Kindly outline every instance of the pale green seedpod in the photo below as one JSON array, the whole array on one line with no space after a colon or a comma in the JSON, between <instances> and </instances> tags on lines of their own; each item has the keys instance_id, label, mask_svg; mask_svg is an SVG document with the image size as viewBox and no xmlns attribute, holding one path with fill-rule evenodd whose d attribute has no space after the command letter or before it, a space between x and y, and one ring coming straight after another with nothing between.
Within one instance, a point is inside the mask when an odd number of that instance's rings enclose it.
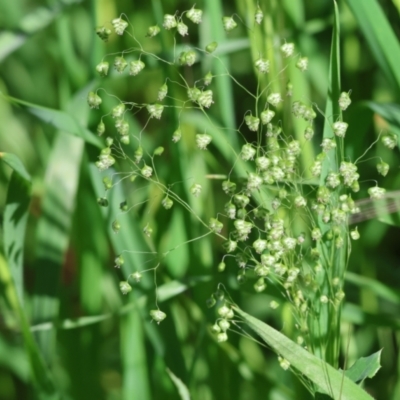
<instances>
[{"instance_id":1,"label":"pale green seedpod","mask_svg":"<svg viewBox=\"0 0 400 400\"><path fill-rule=\"evenodd\" d=\"M217 334L217 342L219 343L226 342L228 339L228 334L227 336L226 332L221 332Z\"/></svg>"},{"instance_id":2,"label":"pale green seedpod","mask_svg":"<svg viewBox=\"0 0 400 400\"><path fill-rule=\"evenodd\" d=\"M350 235L353 240L358 240L360 237L360 232L359 234L357 226L354 230L350 231Z\"/></svg>"},{"instance_id":3,"label":"pale green seedpod","mask_svg":"<svg viewBox=\"0 0 400 400\"><path fill-rule=\"evenodd\" d=\"M209 144L210 144L212 140L212 138L210 135L206 134L196 134L196 141L197 147L201 150L206 150L208 145Z\"/></svg>"},{"instance_id":4,"label":"pale green seedpod","mask_svg":"<svg viewBox=\"0 0 400 400\"><path fill-rule=\"evenodd\" d=\"M145 64L140 60L134 60L136 61L131 61L129 64L129 75L131 76L135 76L137 75L145 68Z\"/></svg>"},{"instance_id":5,"label":"pale green seedpod","mask_svg":"<svg viewBox=\"0 0 400 400\"><path fill-rule=\"evenodd\" d=\"M155 149L153 154L156 156L158 156L162 155L164 151L164 147L160 146Z\"/></svg>"},{"instance_id":6,"label":"pale green seedpod","mask_svg":"<svg viewBox=\"0 0 400 400\"><path fill-rule=\"evenodd\" d=\"M192 66L196 61L196 52L193 50L188 50L190 51L183 52L180 54L179 61L180 65Z\"/></svg>"},{"instance_id":7,"label":"pale green seedpod","mask_svg":"<svg viewBox=\"0 0 400 400\"><path fill-rule=\"evenodd\" d=\"M130 182L134 182L137 178L138 175L134 173L130 175Z\"/></svg>"},{"instance_id":8,"label":"pale green seedpod","mask_svg":"<svg viewBox=\"0 0 400 400\"><path fill-rule=\"evenodd\" d=\"M235 193L237 185L235 185L237 184L228 180L222 182L222 189L226 194L231 195Z\"/></svg>"},{"instance_id":9,"label":"pale green seedpod","mask_svg":"<svg viewBox=\"0 0 400 400\"><path fill-rule=\"evenodd\" d=\"M97 197L97 202L100 206L104 207L108 207L109 203L107 199L108 198L102 197L98 198Z\"/></svg>"},{"instance_id":10,"label":"pale green seedpod","mask_svg":"<svg viewBox=\"0 0 400 400\"><path fill-rule=\"evenodd\" d=\"M141 273L136 271L136 273L135 271L132 275L131 273L131 278L137 283L139 283L142 277Z\"/></svg>"},{"instance_id":11,"label":"pale green seedpod","mask_svg":"<svg viewBox=\"0 0 400 400\"><path fill-rule=\"evenodd\" d=\"M97 131L98 136L102 136L104 134L105 130L105 125L103 121L100 121L100 122L97 127L96 131Z\"/></svg>"},{"instance_id":12,"label":"pale green seedpod","mask_svg":"<svg viewBox=\"0 0 400 400\"><path fill-rule=\"evenodd\" d=\"M232 240L228 240L228 241L224 243L224 247L227 253L231 253L235 251L237 247L237 242Z\"/></svg>"},{"instance_id":13,"label":"pale green seedpod","mask_svg":"<svg viewBox=\"0 0 400 400\"><path fill-rule=\"evenodd\" d=\"M209 226L212 231L216 233L220 233L222 230L223 226L222 222L221 222L214 218L210 218L209 222Z\"/></svg>"},{"instance_id":14,"label":"pale green seedpod","mask_svg":"<svg viewBox=\"0 0 400 400\"><path fill-rule=\"evenodd\" d=\"M172 207L174 203L172 199L170 199L167 195L162 201L161 203L163 207L167 210L171 208L172 208Z\"/></svg>"},{"instance_id":15,"label":"pale green seedpod","mask_svg":"<svg viewBox=\"0 0 400 400\"><path fill-rule=\"evenodd\" d=\"M107 42L111 33L111 30L106 28L103 26L96 29L96 34L105 42Z\"/></svg>"},{"instance_id":16,"label":"pale green seedpod","mask_svg":"<svg viewBox=\"0 0 400 400\"><path fill-rule=\"evenodd\" d=\"M160 88L158 92L157 100L160 101L162 101L166 96L168 92L168 87L166 83L164 83Z\"/></svg>"},{"instance_id":17,"label":"pale green seedpod","mask_svg":"<svg viewBox=\"0 0 400 400\"><path fill-rule=\"evenodd\" d=\"M246 161L253 160L253 159L256 154L256 149L250 144L246 144L242 146L242 147L240 155L242 160Z\"/></svg>"},{"instance_id":18,"label":"pale green seedpod","mask_svg":"<svg viewBox=\"0 0 400 400\"><path fill-rule=\"evenodd\" d=\"M206 304L207 308L211 308L216 304L216 300L212 294L206 301Z\"/></svg>"},{"instance_id":19,"label":"pale green seedpod","mask_svg":"<svg viewBox=\"0 0 400 400\"><path fill-rule=\"evenodd\" d=\"M220 327L216 322L211 328L212 333L217 334L221 332L221 328Z\"/></svg>"},{"instance_id":20,"label":"pale green seedpod","mask_svg":"<svg viewBox=\"0 0 400 400\"><path fill-rule=\"evenodd\" d=\"M187 18L193 22L193 23L198 24L202 22L202 10L198 9L195 9L193 6L186 14Z\"/></svg>"},{"instance_id":21,"label":"pale green seedpod","mask_svg":"<svg viewBox=\"0 0 400 400\"><path fill-rule=\"evenodd\" d=\"M103 77L107 76L109 69L109 63L105 61L101 61L96 67L96 70L99 74L102 78Z\"/></svg>"},{"instance_id":22,"label":"pale green seedpod","mask_svg":"<svg viewBox=\"0 0 400 400\"><path fill-rule=\"evenodd\" d=\"M340 95L338 102L340 107L342 111L344 111L348 108L351 103L351 100L349 94L350 93L342 92Z\"/></svg>"},{"instance_id":23,"label":"pale green seedpod","mask_svg":"<svg viewBox=\"0 0 400 400\"><path fill-rule=\"evenodd\" d=\"M120 103L120 104L113 108L111 114L112 118L121 118L123 116L125 109L125 105L124 103Z\"/></svg>"},{"instance_id":24,"label":"pale green seedpod","mask_svg":"<svg viewBox=\"0 0 400 400\"><path fill-rule=\"evenodd\" d=\"M279 103L283 101L282 97L280 93L271 93L267 98L268 103L276 107Z\"/></svg>"},{"instance_id":25,"label":"pale green seedpod","mask_svg":"<svg viewBox=\"0 0 400 400\"><path fill-rule=\"evenodd\" d=\"M314 135L314 131L312 127L310 126L306 128L304 132L304 138L309 141L310 140L312 139Z\"/></svg>"},{"instance_id":26,"label":"pale green seedpod","mask_svg":"<svg viewBox=\"0 0 400 400\"><path fill-rule=\"evenodd\" d=\"M293 95L293 84L290 82L288 82L286 86L286 95L290 97Z\"/></svg>"},{"instance_id":27,"label":"pale green seedpod","mask_svg":"<svg viewBox=\"0 0 400 400\"><path fill-rule=\"evenodd\" d=\"M122 19L121 18L117 18L112 20L112 24L116 33L117 34L122 36L125 30L128 26L128 23Z\"/></svg>"},{"instance_id":28,"label":"pale green seedpod","mask_svg":"<svg viewBox=\"0 0 400 400\"><path fill-rule=\"evenodd\" d=\"M113 233L118 233L121 227L120 223L116 220L114 220L112 224L112 230L115 232Z\"/></svg>"},{"instance_id":29,"label":"pale green seedpod","mask_svg":"<svg viewBox=\"0 0 400 400\"><path fill-rule=\"evenodd\" d=\"M394 149L397 145L398 144L398 140L396 135L392 133L387 133L383 135L381 140L384 146L390 149Z\"/></svg>"},{"instance_id":30,"label":"pale green seedpod","mask_svg":"<svg viewBox=\"0 0 400 400\"><path fill-rule=\"evenodd\" d=\"M285 57L290 57L294 52L294 44L292 43L284 43L280 48Z\"/></svg>"},{"instance_id":31,"label":"pale green seedpod","mask_svg":"<svg viewBox=\"0 0 400 400\"><path fill-rule=\"evenodd\" d=\"M103 171L107 169L112 166L115 162L115 159L109 154L100 154L99 159L95 164L99 171Z\"/></svg>"},{"instance_id":32,"label":"pale green seedpod","mask_svg":"<svg viewBox=\"0 0 400 400\"><path fill-rule=\"evenodd\" d=\"M308 67L308 58L306 57L301 57L298 61L297 60L296 67L302 72L306 71Z\"/></svg>"},{"instance_id":33,"label":"pale green seedpod","mask_svg":"<svg viewBox=\"0 0 400 400\"><path fill-rule=\"evenodd\" d=\"M160 28L156 25L154 26L150 26L148 29L147 34L146 36L151 38L156 36L160 31Z\"/></svg>"},{"instance_id":34,"label":"pale green seedpod","mask_svg":"<svg viewBox=\"0 0 400 400\"><path fill-rule=\"evenodd\" d=\"M150 315L154 321L158 324L163 321L166 317L166 314L160 310L159 309L157 310L152 310L150 311Z\"/></svg>"},{"instance_id":35,"label":"pale green seedpod","mask_svg":"<svg viewBox=\"0 0 400 400\"><path fill-rule=\"evenodd\" d=\"M114 261L115 262L115 266L116 268L120 268L124 263L124 259L122 255L120 255L116 257Z\"/></svg>"},{"instance_id":36,"label":"pale green seedpod","mask_svg":"<svg viewBox=\"0 0 400 400\"><path fill-rule=\"evenodd\" d=\"M121 119L117 119L115 123L115 126L118 132L121 136L125 136L128 135L129 131L129 125L127 121Z\"/></svg>"},{"instance_id":37,"label":"pale green seedpod","mask_svg":"<svg viewBox=\"0 0 400 400\"><path fill-rule=\"evenodd\" d=\"M102 103L102 99L97 94L97 93L90 91L92 92L89 92L87 99L88 104L91 109L98 109L101 103Z\"/></svg>"},{"instance_id":38,"label":"pale green seedpod","mask_svg":"<svg viewBox=\"0 0 400 400\"><path fill-rule=\"evenodd\" d=\"M257 293L259 293L265 290L267 286L263 278L262 277L258 279L254 285L254 288Z\"/></svg>"},{"instance_id":39,"label":"pale green seedpod","mask_svg":"<svg viewBox=\"0 0 400 400\"><path fill-rule=\"evenodd\" d=\"M151 118L153 118L160 119L162 115L163 109L164 111L164 106L156 103L157 104L150 104L146 106L148 113L149 111L150 117Z\"/></svg>"},{"instance_id":40,"label":"pale green seedpod","mask_svg":"<svg viewBox=\"0 0 400 400\"><path fill-rule=\"evenodd\" d=\"M195 183L190 187L190 191L193 196L197 197L201 194L202 188L200 184L196 183Z\"/></svg>"},{"instance_id":41,"label":"pale green seedpod","mask_svg":"<svg viewBox=\"0 0 400 400\"><path fill-rule=\"evenodd\" d=\"M177 27L177 23L176 19L174 15L166 14L164 16L163 27L167 30Z\"/></svg>"},{"instance_id":42,"label":"pale green seedpod","mask_svg":"<svg viewBox=\"0 0 400 400\"><path fill-rule=\"evenodd\" d=\"M227 331L230 327L230 325L229 321L225 319L221 319L218 323L219 326L223 332Z\"/></svg>"},{"instance_id":43,"label":"pale green seedpod","mask_svg":"<svg viewBox=\"0 0 400 400\"><path fill-rule=\"evenodd\" d=\"M130 292L131 292L132 288L129 283L125 281L121 281L119 285L121 291L124 296Z\"/></svg>"},{"instance_id":44,"label":"pale green seedpod","mask_svg":"<svg viewBox=\"0 0 400 400\"><path fill-rule=\"evenodd\" d=\"M199 97L202 92L196 87L192 87L194 88L190 88L187 90L188 98L192 101L196 103Z\"/></svg>"},{"instance_id":45,"label":"pale green seedpod","mask_svg":"<svg viewBox=\"0 0 400 400\"><path fill-rule=\"evenodd\" d=\"M124 71L128 64L124 58L123 56L116 56L114 60L114 67L117 71L117 72L121 73Z\"/></svg>"},{"instance_id":46,"label":"pale green seedpod","mask_svg":"<svg viewBox=\"0 0 400 400\"><path fill-rule=\"evenodd\" d=\"M212 53L217 49L218 45L218 43L214 41L215 42L212 42L205 47L206 52L208 53Z\"/></svg>"},{"instance_id":47,"label":"pale green seedpod","mask_svg":"<svg viewBox=\"0 0 400 400\"><path fill-rule=\"evenodd\" d=\"M225 270L226 266L227 265L223 262L220 262L218 265L217 270L218 268L218 272L223 272Z\"/></svg>"},{"instance_id":48,"label":"pale green seedpod","mask_svg":"<svg viewBox=\"0 0 400 400\"><path fill-rule=\"evenodd\" d=\"M140 146L135 150L134 155L134 161L137 165L140 162L143 156L143 150L141 146Z\"/></svg>"},{"instance_id":49,"label":"pale green seedpod","mask_svg":"<svg viewBox=\"0 0 400 400\"><path fill-rule=\"evenodd\" d=\"M377 169L378 173L382 175L382 176L386 176L389 170L389 164L386 163L382 161L381 162L377 164Z\"/></svg>"},{"instance_id":50,"label":"pale green seedpod","mask_svg":"<svg viewBox=\"0 0 400 400\"><path fill-rule=\"evenodd\" d=\"M256 68L259 72L264 74L269 72L269 68L270 64L268 60L261 58L257 59L254 64Z\"/></svg>"},{"instance_id":51,"label":"pale green seedpod","mask_svg":"<svg viewBox=\"0 0 400 400\"><path fill-rule=\"evenodd\" d=\"M127 201L124 201L120 203L120 210L125 212L126 211L128 210L128 206Z\"/></svg>"},{"instance_id":52,"label":"pale green seedpod","mask_svg":"<svg viewBox=\"0 0 400 400\"><path fill-rule=\"evenodd\" d=\"M382 199L384 196L386 192L386 189L376 186L368 189L368 194L369 194L371 199L376 200Z\"/></svg>"},{"instance_id":53,"label":"pale green seedpod","mask_svg":"<svg viewBox=\"0 0 400 400\"><path fill-rule=\"evenodd\" d=\"M260 25L264 17L264 15L260 7L258 5L255 13L255 22L259 25Z\"/></svg>"},{"instance_id":54,"label":"pale green seedpod","mask_svg":"<svg viewBox=\"0 0 400 400\"><path fill-rule=\"evenodd\" d=\"M236 28L237 26L237 24L233 18L234 17L224 17L222 18L223 24L223 28L224 26L225 31L229 32Z\"/></svg>"},{"instance_id":55,"label":"pale green seedpod","mask_svg":"<svg viewBox=\"0 0 400 400\"><path fill-rule=\"evenodd\" d=\"M248 127L251 131L257 131L259 127L260 121L261 120L257 117L251 115L247 115L246 117L245 115L245 122Z\"/></svg>"},{"instance_id":56,"label":"pale green seedpod","mask_svg":"<svg viewBox=\"0 0 400 400\"><path fill-rule=\"evenodd\" d=\"M265 125L271 122L272 118L275 116L275 112L271 110L267 109L267 110L262 111L260 115L261 121L263 125Z\"/></svg>"},{"instance_id":57,"label":"pale green seedpod","mask_svg":"<svg viewBox=\"0 0 400 400\"><path fill-rule=\"evenodd\" d=\"M144 166L141 170L141 174L146 178L150 178L152 175L153 169L149 166L145 165L147 166Z\"/></svg>"},{"instance_id":58,"label":"pale green seedpod","mask_svg":"<svg viewBox=\"0 0 400 400\"><path fill-rule=\"evenodd\" d=\"M287 360L281 357L278 357L278 360L280 365L282 369L286 371L287 370L290 368L290 362Z\"/></svg>"},{"instance_id":59,"label":"pale green seedpod","mask_svg":"<svg viewBox=\"0 0 400 400\"><path fill-rule=\"evenodd\" d=\"M105 190L108 190L112 188L112 181L110 177L108 176L104 176L102 180Z\"/></svg>"},{"instance_id":60,"label":"pale green seedpod","mask_svg":"<svg viewBox=\"0 0 400 400\"><path fill-rule=\"evenodd\" d=\"M344 138L348 127L348 123L342 121L338 121L333 124L333 130L335 135L339 137Z\"/></svg>"},{"instance_id":61,"label":"pale green seedpod","mask_svg":"<svg viewBox=\"0 0 400 400\"><path fill-rule=\"evenodd\" d=\"M213 76L211 72L208 72L205 76L203 80L204 81L204 85L207 86L211 84L213 77Z\"/></svg>"},{"instance_id":62,"label":"pale green seedpod","mask_svg":"<svg viewBox=\"0 0 400 400\"><path fill-rule=\"evenodd\" d=\"M181 138L182 134L180 128L179 128L173 133L172 137L172 141L175 143L178 142Z\"/></svg>"},{"instance_id":63,"label":"pale green seedpod","mask_svg":"<svg viewBox=\"0 0 400 400\"><path fill-rule=\"evenodd\" d=\"M197 99L198 104L202 107L209 108L213 102L213 93L211 90L207 90L200 93Z\"/></svg>"},{"instance_id":64,"label":"pale green seedpod","mask_svg":"<svg viewBox=\"0 0 400 400\"><path fill-rule=\"evenodd\" d=\"M152 232L153 234L153 230L149 225L148 223L143 229L143 233L148 237L151 237Z\"/></svg>"},{"instance_id":65,"label":"pale green seedpod","mask_svg":"<svg viewBox=\"0 0 400 400\"><path fill-rule=\"evenodd\" d=\"M188 26L182 22L179 22L177 25L177 29L179 34L183 37L188 35Z\"/></svg>"},{"instance_id":66,"label":"pale green seedpod","mask_svg":"<svg viewBox=\"0 0 400 400\"><path fill-rule=\"evenodd\" d=\"M272 300L269 304L272 309L277 309L279 307L279 303L274 300Z\"/></svg>"},{"instance_id":67,"label":"pale green seedpod","mask_svg":"<svg viewBox=\"0 0 400 400\"><path fill-rule=\"evenodd\" d=\"M130 141L129 135L123 135L125 136L121 136L120 141L122 144L127 145L131 142Z\"/></svg>"}]
</instances>

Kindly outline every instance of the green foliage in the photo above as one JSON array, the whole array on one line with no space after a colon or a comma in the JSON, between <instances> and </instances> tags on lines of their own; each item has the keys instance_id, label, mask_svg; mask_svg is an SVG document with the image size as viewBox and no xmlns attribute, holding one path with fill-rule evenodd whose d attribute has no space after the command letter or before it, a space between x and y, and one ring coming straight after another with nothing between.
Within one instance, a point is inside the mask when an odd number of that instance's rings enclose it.
<instances>
[{"instance_id":1,"label":"green foliage","mask_svg":"<svg viewBox=\"0 0 400 400\"><path fill-rule=\"evenodd\" d=\"M172 398L215 399L310 399L300 380L319 398L328 398L317 391L320 387L342 399L353 390L352 398L382 398L395 400L400 397L399 370L399 302L397 265L399 214L398 146L400 142L399 85L398 2L390 0L340 1L338 10L331 0L266 2L205 0L195 5L204 13L189 12L169 31L164 30L164 15L193 8L187 1L116 2L66 1L53 5L20 1L0 3L0 141L0 215L0 397L7 399L31 398L166 399ZM282 95L274 117L283 137L300 141L299 174L293 182L307 201L316 196L318 185L341 161L357 163L361 191L352 196L359 211L348 219L361 237L342 249L335 262L346 295L342 312L327 302L313 327L312 351L336 367L332 368L295 343L299 321L283 288L249 270L241 274L235 258L222 247L232 225L224 216L228 197L221 189L222 182L236 183L239 191L256 170L255 161L244 161L240 155L244 142L257 149L262 137L262 110L271 92ZM321 181L309 172L323 138L333 137L334 122L348 122L345 140L324 159ZM206 307L207 298L217 305L237 303L248 325L268 337L267 348L248 335L246 324L227 313L221 317ZM270 187L253 193L251 203L287 201L288 194ZM312 123L290 116L291 97L311 107L316 114ZM311 240L306 222L294 212L289 217L294 231L305 232L307 249ZM388 190L381 199L371 200L366 191L377 183ZM341 118L337 100L344 89L352 102ZM295 44L295 62L288 62L281 53L282 44ZM114 159L112 167L100 174L96 165L101 148L107 164ZM206 80L192 93L196 102L181 103L200 76ZM114 70L114 57L123 57L127 64L123 75ZM334 271L321 284L321 296L336 278ZM124 116L117 133L110 113ZM332 251L332 245L320 240L318 246L322 254ZM118 282L127 282L132 291L123 295ZM86 104L89 91L102 99L92 98L93 111ZM388 173L378 174L377 165L388 164ZM362 382L363 390L344 377L340 367L353 381ZM166 197L174 203L168 210L161 203ZM186 65L176 68L172 62L174 56ZM97 199L106 199L109 207L99 207ZM357 162L358 157L376 140L376 144ZM323 239L327 225L319 221ZM379 368L380 348L382 370L369 380ZM289 362L296 374L285 371ZM384 143L396 145L391 151Z\"/></svg>"}]
</instances>

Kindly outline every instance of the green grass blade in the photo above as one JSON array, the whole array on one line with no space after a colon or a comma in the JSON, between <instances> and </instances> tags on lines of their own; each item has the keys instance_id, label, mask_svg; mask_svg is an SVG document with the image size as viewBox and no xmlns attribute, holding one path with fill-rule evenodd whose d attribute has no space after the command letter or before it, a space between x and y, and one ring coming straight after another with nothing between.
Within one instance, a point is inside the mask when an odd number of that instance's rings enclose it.
<instances>
[{"instance_id":1,"label":"green grass blade","mask_svg":"<svg viewBox=\"0 0 400 400\"><path fill-rule=\"evenodd\" d=\"M135 397L145 400L151 399L151 395L147 370L147 365L143 327L143 322L137 309L122 318L120 326L121 332L121 354L123 369L123 400L129 400Z\"/></svg>"},{"instance_id":2,"label":"green grass blade","mask_svg":"<svg viewBox=\"0 0 400 400\"><path fill-rule=\"evenodd\" d=\"M30 177L21 161L15 155L4 153L0 153L0 159L2 159L14 169L8 187L6 203L3 219L4 235L4 250L16 288L20 304L23 304L24 287L23 278L23 261L25 233L28 216L28 211L30 202L31 182Z\"/></svg>"},{"instance_id":3,"label":"green grass blade","mask_svg":"<svg viewBox=\"0 0 400 400\"><path fill-rule=\"evenodd\" d=\"M327 304L321 304L320 312L318 318L312 321L313 353L333 366L337 366L340 348L339 344L340 334L340 308L337 308L328 302ZM342 120L342 114L338 102L340 91L340 30L339 11L336 2L334 2L334 19L330 57L327 101L325 111L325 120L323 134L323 138L334 138L334 134L332 128L332 123L338 119ZM333 257L332 254L332 242L320 241L318 244L318 249L321 255L321 259L324 269L318 281L322 295L329 296L332 277L343 277L347 261L346 257L347 255L346 245L339 249L333 249ZM340 160L336 150L334 149L328 151L325 158L322 163L322 171L320 179L320 185L325 186L325 179L329 172L337 171ZM319 228L323 234L331 227L325 223L324 224L320 216L319 221ZM333 205L338 202L338 191L332 193L331 200ZM345 227L343 226L341 234L346 237Z\"/></svg>"},{"instance_id":4,"label":"green grass blade","mask_svg":"<svg viewBox=\"0 0 400 400\"><path fill-rule=\"evenodd\" d=\"M362 357L355 362L350 368L345 371L345 375L355 383L359 383L363 381L367 378L373 378L381 367L380 361L382 350L381 350L367 357Z\"/></svg>"},{"instance_id":5,"label":"green grass blade","mask_svg":"<svg viewBox=\"0 0 400 400\"><path fill-rule=\"evenodd\" d=\"M400 45L397 38L380 6L378 1L374 0L346 0L363 33L378 64L384 73L389 82L394 87L397 97L400 93L400 70L399 66L400 52Z\"/></svg>"},{"instance_id":6,"label":"green grass blade","mask_svg":"<svg viewBox=\"0 0 400 400\"><path fill-rule=\"evenodd\" d=\"M10 273L10 269L5 260L0 254L0 280L6 299L15 313L19 317L20 327L25 347L25 349L29 359L31 370L32 379L37 391L38 398L47 400L60 398L57 393L54 383L49 371L46 366L41 354L31 332L23 309L20 303L16 289Z\"/></svg>"},{"instance_id":7,"label":"green grass blade","mask_svg":"<svg viewBox=\"0 0 400 400\"><path fill-rule=\"evenodd\" d=\"M178 390L181 400L190 400L190 394L188 389L181 379L178 378L171 370L167 368L167 372L173 382Z\"/></svg>"},{"instance_id":8,"label":"green grass blade","mask_svg":"<svg viewBox=\"0 0 400 400\"><path fill-rule=\"evenodd\" d=\"M342 372L335 369L300 346L285 336L268 325L255 318L234 306L235 311L246 323L253 330L277 353L289 361L292 366L318 386L323 392L329 394L333 399L348 400L370 400L373 398L348 378L344 376Z\"/></svg>"},{"instance_id":9,"label":"green grass blade","mask_svg":"<svg viewBox=\"0 0 400 400\"><path fill-rule=\"evenodd\" d=\"M59 304L58 293L58 283L60 279L61 267L64 263L65 255L70 241L69 236L75 204L76 193L79 179L80 165L84 144L82 140L60 132L55 141L50 159L48 163L45 184L46 190L42 205L42 210L37 229L35 292L33 302L33 319L36 323L51 320L57 317ZM38 336L42 348L48 358L54 354L52 347L53 343L47 335Z\"/></svg>"},{"instance_id":10,"label":"green grass blade","mask_svg":"<svg viewBox=\"0 0 400 400\"><path fill-rule=\"evenodd\" d=\"M26 107L29 112L45 122L53 126L59 130L66 132L80 138L93 145L102 148L103 144L101 140L86 128L79 123L73 114L64 111L52 109L44 107L5 95L0 92L0 94L7 100L12 103L18 104Z\"/></svg>"}]
</instances>

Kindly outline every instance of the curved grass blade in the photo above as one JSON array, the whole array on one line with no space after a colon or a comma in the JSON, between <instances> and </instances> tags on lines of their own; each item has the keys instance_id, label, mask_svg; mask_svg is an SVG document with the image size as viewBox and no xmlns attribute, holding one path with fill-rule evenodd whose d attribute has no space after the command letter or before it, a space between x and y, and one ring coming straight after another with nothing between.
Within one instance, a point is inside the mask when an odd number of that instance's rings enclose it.
<instances>
[{"instance_id":1,"label":"curved grass blade","mask_svg":"<svg viewBox=\"0 0 400 400\"><path fill-rule=\"evenodd\" d=\"M400 51L400 44L377 0L346 0L364 35L377 62L389 81L396 91L398 97L400 93L400 71L399 67Z\"/></svg>"},{"instance_id":2,"label":"curved grass blade","mask_svg":"<svg viewBox=\"0 0 400 400\"><path fill-rule=\"evenodd\" d=\"M173 382L178 390L181 400L190 400L190 394L188 389L181 379L180 379L168 368L167 367L167 372Z\"/></svg>"},{"instance_id":3,"label":"curved grass blade","mask_svg":"<svg viewBox=\"0 0 400 400\"><path fill-rule=\"evenodd\" d=\"M33 382L36 387L38 398L47 400L60 398L57 393L54 383L49 371L46 366L41 354L30 330L25 314L18 297L15 285L10 274L10 269L5 260L0 253L0 281L6 298L11 307L20 320L20 326L25 347L29 360Z\"/></svg>"},{"instance_id":4,"label":"curved grass blade","mask_svg":"<svg viewBox=\"0 0 400 400\"><path fill-rule=\"evenodd\" d=\"M357 360L350 368L345 371L345 375L353 381L353 382L358 383L363 382L367 378L373 378L381 367L380 361L382 350L381 350L367 357L362 357Z\"/></svg>"},{"instance_id":5,"label":"curved grass blade","mask_svg":"<svg viewBox=\"0 0 400 400\"><path fill-rule=\"evenodd\" d=\"M90 131L78 122L74 115L71 114L64 111L47 108L36 104L31 103L5 95L0 92L0 94L8 101L12 103L19 104L26 107L29 112L45 122L53 126L59 130L66 132L80 138L93 145L99 148L103 147L102 141Z\"/></svg>"},{"instance_id":6,"label":"curved grass blade","mask_svg":"<svg viewBox=\"0 0 400 400\"><path fill-rule=\"evenodd\" d=\"M316 357L306 350L279 332L268 325L246 313L234 305L233 309L245 322L254 331L278 354L285 358L295 368L302 374L309 379L324 393L328 394L335 400L372 400L372 397L343 374L343 372L337 370L322 360Z\"/></svg>"}]
</instances>

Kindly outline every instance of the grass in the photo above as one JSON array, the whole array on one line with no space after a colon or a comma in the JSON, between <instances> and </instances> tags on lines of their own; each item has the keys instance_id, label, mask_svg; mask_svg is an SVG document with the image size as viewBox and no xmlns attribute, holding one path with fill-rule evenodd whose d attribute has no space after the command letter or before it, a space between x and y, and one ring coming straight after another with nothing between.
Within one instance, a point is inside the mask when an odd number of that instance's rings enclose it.
<instances>
[{"instance_id":1,"label":"grass","mask_svg":"<svg viewBox=\"0 0 400 400\"><path fill-rule=\"evenodd\" d=\"M169 317L159 325L151 322L147 311L155 307L154 274L144 274L142 282L125 298L119 292L118 283L146 263L149 255L124 251L125 263L120 271L114 269L114 258L126 249L167 250L205 233L205 228L176 204L169 212L159 207L161 193L156 183L144 187L126 180L112 190L109 209L99 208L95 199L105 193L95 165L101 142L95 133L99 115L88 112L85 94L100 85L93 69L102 56L129 46L125 38L104 44L93 34L95 27L125 12L138 35L156 22L161 26L163 13L191 8L192 3L154 1L146 6L128 3L72 3L56 10L39 2L29 9L22 1L0 5L1 25L6 29L0 35L1 82L0 137L2 160L0 170L0 208L2 215L0 362L0 397L5 399L34 398L122 398L159 399L177 398L182 381L194 399L309 398L295 376L281 369L274 352L239 335L229 334L229 341L218 345L209 330L216 316L204 303L222 280L238 307L294 338L295 324L289 304L282 300L280 291L271 284L263 294L254 293L251 283L239 287L235 282L237 267L227 261L227 273L219 274L216 268L222 257L221 240L213 234L170 252L157 271L158 305ZM310 73L299 76L296 70L286 69L273 84L283 92L289 79L294 85L294 96L313 100L329 119L339 111L325 108L326 88L337 85L341 68L341 90L352 90L352 105L345 117L350 126L345 143L345 156L355 160L383 129L399 133L397 58L398 48L397 29L391 18L397 11L392 1L339 2L341 58L330 62L337 65L336 74L328 72L334 12L331 1L321 1L317 7L298 1L299 12L293 14L289 2L277 3L271 0L264 4L274 16L265 22L268 35L267 48L279 38L294 41L302 53L310 58ZM227 77L220 78L213 87L215 100L208 116L191 111L181 116L171 107L162 122L149 124L143 132L143 147L151 153L157 146L165 146L164 156L153 159L161 183L179 182L172 189L206 222L225 206L216 174L227 175L243 141L236 131L246 110L252 108L249 98ZM362 238L352 244L342 321L340 357L332 356L341 368L383 348L381 372L363 385L373 397L399 398L398 343L397 242L398 218L386 219L387 224L371 218L357 225ZM197 6L205 10L204 25L189 38L204 45L215 39L219 42L220 59L246 88L254 93L257 89L253 65L261 39L239 25L237 30L227 35L219 25L220 17L235 12L233 4L206 0ZM148 68L134 85L114 73L103 85L121 98L149 102L172 69L156 67L147 57ZM374 180L391 191L399 187L398 148L391 152L379 143L359 166L362 177L372 177L365 187L374 186ZM172 44L170 35L164 35L160 42L142 38L153 52L168 57ZM194 148L195 134L206 131L214 138L209 152L198 155ZM117 236L110 227L123 200L139 205L127 215L117 215L122 228ZM215 61L194 65L194 73L225 73L220 62ZM237 0L237 11L248 25L254 3ZM202 183L205 203L189 194L193 175ZM392 169L385 178L379 178L374 168L378 157L389 163ZM170 137L180 123L185 134L178 146L171 147ZM129 123L137 131L143 127L146 119L140 114L130 116ZM301 161L303 166L321 150L310 145ZM297 120L286 127L300 139L304 127ZM143 237L142 229L148 223L154 228L152 238ZM318 116L315 129L321 139L324 119ZM264 305L275 299L282 303L275 311ZM246 176L244 163L238 165L235 174ZM170 96L177 99L185 92L176 87ZM117 104L111 100L104 101L104 111ZM276 56L274 69L281 72L282 66ZM167 105L174 107L181 103L169 98ZM133 143L125 152L132 155L136 147ZM190 83L192 76L187 68L184 76ZM368 197L363 188L356 198ZM118 171L128 166L121 162Z\"/></svg>"}]
</instances>

